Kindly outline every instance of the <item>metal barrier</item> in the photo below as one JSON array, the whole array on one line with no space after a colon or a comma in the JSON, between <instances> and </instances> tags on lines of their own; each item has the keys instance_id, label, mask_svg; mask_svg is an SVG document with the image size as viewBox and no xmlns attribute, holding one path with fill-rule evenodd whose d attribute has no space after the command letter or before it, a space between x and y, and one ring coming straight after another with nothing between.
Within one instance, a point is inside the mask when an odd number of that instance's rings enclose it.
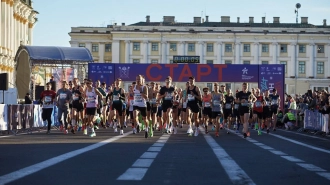
<instances>
[{"instance_id":1,"label":"metal barrier","mask_svg":"<svg viewBox=\"0 0 330 185\"><path fill-rule=\"evenodd\" d=\"M40 105L26 104L17 104L13 105L7 104L0 104L0 131L9 131L13 133L13 134L17 134L19 132L32 132L33 129L38 129L47 126L42 119L42 108ZM55 127L59 126L59 123L57 117L57 107L55 106L53 107L52 120L52 126L56 126Z\"/></svg>"},{"instance_id":2,"label":"metal barrier","mask_svg":"<svg viewBox=\"0 0 330 185\"><path fill-rule=\"evenodd\" d=\"M306 129L319 132L325 132L326 130L324 128L324 120L323 116L320 112L316 111L309 110L305 110L304 115L304 129Z\"/></svg>"}]
</instances>

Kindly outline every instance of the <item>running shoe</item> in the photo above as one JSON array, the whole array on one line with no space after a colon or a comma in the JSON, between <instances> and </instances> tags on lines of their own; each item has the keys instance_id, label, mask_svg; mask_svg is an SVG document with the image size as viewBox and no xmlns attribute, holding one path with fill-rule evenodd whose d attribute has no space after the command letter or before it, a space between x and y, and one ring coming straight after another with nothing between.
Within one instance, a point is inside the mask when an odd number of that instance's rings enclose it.
<instances>
[{"instance_id":1,"label":"running shoe","mask_svg":"<svg viewBox=\"0 0 330 185\"><path fill-rule=\"evenodd\" d=\"M217 137L219 137L219 132L216 132L215 135Z\"/></svg>"},{"instance_id":2,"label":"running shoe","mask_svg":"<svg viewBox=\"0 0 330 185\"><path fill-rule=\"evenodd\" d=\"M72 127L71 132L73 134L75 134L75 131Z\"/></svg>"},{"instance_id":3,"label":"running shoe","mask_svg":"<svg viewBox=\"0 0 330 185\"><path fill-rule=\"evenodd\" d=\"M124 134L123 130L120 130L120 135L123 135Z\"/></svg>"},{"instance_id":4,"label":"running shoe","mask_svg":"<svg viewBox=\"0 0 330 185\"><path fill-rule=\"evenodd\" d=\"M175 126L174 129L173 133L176 134L177 134L177 128Z\"/></svg>"},{"instance_id":5,"label":"running shoe","mask_svg":"<svg viewBox=\"0 0 330 185\"><path fill-rule=\"evenodd\" d=\"M198 126L195 130L195 135L193 136L197 137L199 133L199 131Z\"/></svg>"},{"instance_id":6,"label":"running shoe","mask_svg":"<svg viewBox=\"0 0 330 185\"><path fill-rule=\"evenodd\" d=\"M87 135L87 129L85 128L83 132L84 135Z\"/></svg>"},{"instance_id":7,"label":"running shoe","mask_svg":"<svg viewBox=\"0 0 330 185\"><path fill-rule=\"evenodd\" d=\"M262 135L262 134L261 130L258 130L258 135Z\"/></svg>"},{"instance_id":8,"label":"running shoe","mask_svg":"<svg viewBox=\"0 0 330 185\"><path fill-rule=\"evenodd\" d=\"M193 130L190 126L187 131L187 134L192 134L193 132Z\"/></svg>"},{"instance_id":9,"label":"running shoe","mask_svg":"<svg viewBox=\"0 0 330 185\"><path fill-rule=\"evenodd\" d=\"M95 132L91 132L93 133L89 136L91 137L95 137L96 135L96 133Z\"/></svg>"},{"instance_id":10,"label":"running shoe","mask_svg":"<svg viewBox=\"0 0 330 185\"><path fill-rule=\"evenodd\" d=\"M60 131L63 131L63 125L60 125Z\"/></svg>"},{"instance_id":11,"label":"running shoe","mask_svg":"<svg viewBox=\"0 0 330 185\"><path fill-rule=\"evenodd\" d=\"M208 134L210 132L207 130L205 130L205 134Z\"/></svg>"},{"instance_id":12,"label":"running shoe","mask_svg":"<svg viewBox=\"0 0 330 185\"><path fill-rule=\"evenodd\" d=\"M133 134L136 134L136 128L133 128Z\"/></svg>"},{"instance_id":13,"label":"running shoe","mask_svg":"<svg viewBox=\"0 0 330 185\"><path fill-rule=\"evenodd\" d=\"M270 129L267 129L267 133L268 135L270 131L268 130Z\"/></svg>"},{"instance_id":14,"label":"running shoe","mask_svg":"<svg viewBox=\"0 0 330 185\"><path fill-rule=\"evenodd\" d=\"M64 134L68 134L68 130L64 130L64 132L63 130Z\"/></svg>"},{"instance_id":15,"label":"running shoe","mask_svg":"<svg viewBox=\"0 0 330 185\"><path fill-rule=\"evenodd\" d=\"M145 138L148 138L148 131L145 131Z\"/></svg>"},{"instance_id":16,"label":"running shoe","mask_svg":"<svg viewBox=\"0 0 330 185\"><path fill-rule=\"evenodd\" d=\"M117 127L114 129L114 133L117 133L118 132Z\"/></svg>"},{"instance_id":17,"label":"running shoe","mask_svg":"<svg viewBox=\"0 0 330 185\"><path fill-rule=\"evenodd\" d=\"M140 131L140 127L138 123L136 132L139 133Z\"/></svg>"},{"instance_id":18,"label":"running shoe","mask_svg":"<svg viewBox=\"0 0 330 185\"><path fill-rule=\"evenodd\" d=\"M245 139L247 136L247 134L246 133L243 134L244 136Z\"/></svg>"}]
</instances>

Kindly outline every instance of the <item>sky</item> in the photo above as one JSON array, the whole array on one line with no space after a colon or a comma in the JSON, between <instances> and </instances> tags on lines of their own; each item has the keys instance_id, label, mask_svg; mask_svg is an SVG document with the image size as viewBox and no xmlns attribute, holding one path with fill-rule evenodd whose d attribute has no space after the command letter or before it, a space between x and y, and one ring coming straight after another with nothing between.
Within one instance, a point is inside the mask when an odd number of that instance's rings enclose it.
<instances>
[{"instance_id":1,"label":"sky","mask_svg":"<svg viewBox=\"0 0 330 185\"><path fill-rule=\"evenodd\" d=\"M33 8L40 13L37 15L38 21L34 28L33 45L40 46L70 46L69 42L70 38L68 34L72 27L86 26L91 27L103 27L115 23L119 24L124 23L127 25L142 21L145 21L145 16L150 15L151 22L157 22L162 21L163 16L175 16L176 22L193 22L193 17L204 17L208 14L210 22L220 22L220 16L231 16L231 22L236 22L238 17L240 17L240 22L248 22L250 17L254 17L254 22L261 22L261 17L266 16L266 22L272 22L274 17L280 17L280 23L296 23L296 16L294 12L296 3L300 2L301 6L299 10L299 22L301 17L308 17L308 22L315 25L323 25L323 19L327 19L327 24L330 25L330 0L301 0L297 1L287 0L202 0L198 1L194 0L166 0L162 1L156 0L33 0Z\"/></svg>"}]
</instances>

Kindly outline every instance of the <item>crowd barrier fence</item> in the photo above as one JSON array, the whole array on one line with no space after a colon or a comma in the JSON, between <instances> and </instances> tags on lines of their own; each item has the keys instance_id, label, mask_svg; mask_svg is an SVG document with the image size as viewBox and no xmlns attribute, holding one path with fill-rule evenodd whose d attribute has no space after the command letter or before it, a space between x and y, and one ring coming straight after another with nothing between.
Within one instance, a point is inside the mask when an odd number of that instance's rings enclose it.
<instances>
[{"instance_id":1,"label":"crowd barrier fence","mask_svg":"<svg viewBox=\"0 0 330 185\"><path fill-rule=\"evenodd\" d=\"M305 110L304 115L304 129L310 130L318 132L327 132L327 131L325 127L329 125L327 124L325 124L325 119L323 118L327 115L324 115L321 113L317 111L309 110Z\"/></svg>"}]
</instances>

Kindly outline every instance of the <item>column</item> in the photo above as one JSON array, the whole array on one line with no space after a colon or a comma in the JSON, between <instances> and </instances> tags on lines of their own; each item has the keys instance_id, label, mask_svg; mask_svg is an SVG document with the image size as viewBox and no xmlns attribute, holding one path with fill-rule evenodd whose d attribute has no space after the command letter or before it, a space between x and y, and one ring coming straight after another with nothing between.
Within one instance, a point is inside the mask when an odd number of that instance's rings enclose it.
<instances>
[{"instance_id":1,"label":"column","mask_svg":"<svg viewBox=\"0 0 330 185\"><path fill-rule=\"evenodd\" d=\"M113 40L112 43L112 63L118 63L122 62L120 60L120 44L119 40Z\"/></svg>"},{"instance_id":2,"label":"column","mask_svg":"<svg viewBox=\"0 0 330 185\"><path fill-rule=\"evenodd\" d=\"M178 55L185 55L185 43L186 42L183 41L179 42L180 47L179 45L178 49Z\"/></svg>"},{"instance_id":3,"label":"column","mask_svg":"<svg viewBox=\"0 0 330 185\"><path fill-rule=\"evenodd\" d=\"M279 43L275 42L273 43L272 44L272 48L273 52L272 55L273 53L272 58L272 63L270 64L279 64L279 61L277 60L278 50L278 44Z\"/></svg>"},{"instance_id":4,"label":"column","mask_svg":"<svg viewBox=\"0 0 330 185\"><path fill-rule=\"evenodd\" d=\"M167 47L167 42L166 41L162 41L161 45L162 43L162 55L161 59L162 57L162 62L161 63L165 64L167 60L167 53L166 52L167 48L166 45Z\"/></svg>"},{"instance_id":5,"label":"column","mask_svg":"<svg viewBox=\"0 0 330 185\"><path fill-rule=\"evenodd\" d=\"M199 51L197 55L200 56L200 63L203 64L207 62L204 62L204 51L203 53L204 49L204 44L206 44L202 41L199 41L198 43L199 47Z\"/></svg>"},{"instance_id":6,"label":"column","mask_svg":"<svg viewBox=\"0 0 330 185\"><path fill-rule=\"evenodd\" d=\"M290 46L291 60L289 64L288 65L288 76L291 77L298 77L297 70L298 66L296 66L296 51L297 43L291 43Z\"/></svg>"},{"instance_id":7,"label":"column","mask_svg":"<svg viewBox=\"0 0 330 185\"><path fill-rule=\"evenodd\" d=\"M99 44L99 54L98 52L99 56L99 62L102 63L104 62L105 46L105 43L101 42Z\"/></svg>"},{"instance_id":8,"label":"column","mask_svg":"<svg viewBox=\"0 0 330 185\"><path fill-rule=\"evenodd\" d=\"M261 61L259 61L259 44L260 43L256 42L254 44L254 64L261 64Z\"/></svg>"},{"instance_id":9,"label":"column","mask_svg":"<svg viewBox=\"0 0 330 185\"><path fill-rule=\"evenodd\" d=\"M325 73L326 77L325 75L326 78L330 78L330 43L329 43L325 45L325 55L327 58L327 63L324 65L325 69Z\"/></svg>"},{"instance_id":10,"label":"column","mask_svg":"<svg viewBox=\"0 0 330 185\"><path fill-rule=\"evenodd\" d=\"M217 42L216 44L217 48L216 46L216 51L214 53L216 57L217 61L216 64L222 64L222 42Z\"/></svg>"},{"instance_id":11,"label":"column","mask_svg":"<svg viewBox=\"0 0 330 185\"><path fill-rule=\"evenodd\" d=\"M143 58L141 62L142 63L148 63L148 43L150 42L146 41L143 41L143 45L142 49L143 47L142 54Z\"/></svg>"},{"instance_id":12,"label":"column","mask_svg":"<svg viewBox=\"0 0 330 185\"><path fill-rule=\"evenodd\" d=\"M306 69L307 77L312 78L316 77L315 76L315 66L316 64L314 60L315 56L314 58L315 54L315 43L310 43L309 46L309 55L310 53L309 57L310 57L309 61L309 65L306 65Z\"/></svg>"},{"instance_id":13,"label":"column","mask_svg":"<svg viewBox=\"0 0 330 185\"><path fill-rule=\"evenodd\" d=\"M240 64L240 49L241 43L237 42L235 44L235 59L234 64Z\"/></svg>"},{"instance_id":14,"label":"column","mask_svg":"<svg viewBox=\"0 0 330 185\"><path fill-rule=\"evenodd\" d=\"M130 49L130 42L131 41L127 40L125 42L125 63L130 63L130 52L131 54Z\"/></svg>"},{"instance_id":15,"label":"column","mask_svg":"<svg viewBox=\"0 0 330 185\"><path fill-rule=\"evenodd\" d=\"M85 48L86 47L91 53L92 51L92 43L90 42L86 42Z\"/></svg>"},{"instance_id":16,"label":"column","mask_svg":"<svg viewBox=\"0 0 330 185\"><path fill-rule=\"evenodd\" d=\"M3 54L7 54L6 45L6 37L7 39L6 28L7 16L6 7L7 9L6 1L2 1L1 4L2 13L1 18L2 16L1 23L2 27L1 25L2 30L1 28L2 36L1 36L2 38L1 46L2 48L2 52Z\"/></svg>"}]
</instances>

